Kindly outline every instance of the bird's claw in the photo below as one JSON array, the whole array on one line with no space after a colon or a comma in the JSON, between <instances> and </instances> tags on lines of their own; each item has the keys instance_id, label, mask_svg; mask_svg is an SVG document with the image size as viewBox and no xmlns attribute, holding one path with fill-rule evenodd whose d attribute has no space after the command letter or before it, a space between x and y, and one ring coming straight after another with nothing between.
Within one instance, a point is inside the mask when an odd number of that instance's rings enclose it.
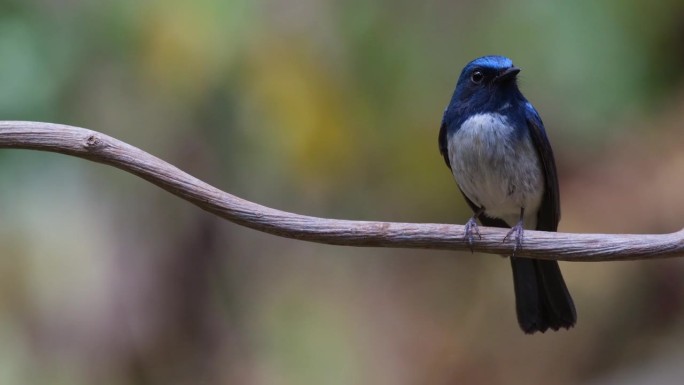
<instances>
[{"instance_id":1,"label":"bird's claw","mask_svg":"<svg viewBox=\"0 0 684 385\"><path fill-rule=\"evenodd\" d=\"M467 239L472 254L473 250L473 241L475 234L481 240L481 234L480 236L479 228L476 222L475 218L470 218L466 224L465 223L464 239Z\"/></svg>"},{"instance_id":2,"label":"bird's claw","mask_svg":"<svg viewBox=\"0 0 684 385\"><path fill-rule=\"evenodd\" d=\"M522 248L522 246L524 235L524 230L522 222L517 223L506 235L503 240L504 243L508 241L509 239L513 237L515 238L515 242L513 250L513 258L517 250Z\"/></svg>"}]
</instances>

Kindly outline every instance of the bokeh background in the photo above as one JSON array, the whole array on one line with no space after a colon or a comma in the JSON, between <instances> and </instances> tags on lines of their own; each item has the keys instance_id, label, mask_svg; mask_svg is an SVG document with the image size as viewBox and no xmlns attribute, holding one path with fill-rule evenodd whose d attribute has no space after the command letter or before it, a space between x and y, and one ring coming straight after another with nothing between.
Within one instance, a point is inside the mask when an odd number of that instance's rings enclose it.
<instances>
[{"instance_id":1,"label":"bokeh background","mask_svg":"<svg viewBox=\"0 0 684 385\"><path fill-rule=\"evenodd\" d=\"M133 144L230 193L274 208L323 217L394 221L464 223L470 214L436 148L441 115L463 64L478 56L495 53L510 56L522 69L520 86L544 118L559 166L563 215L561 232L656 233L677 231L684 225L684 7L683 1L580 1L555 4L541 1L249 0L146 1L0 0L0 119L49 121L91 128ZM2 149L0 159L0 384L259 384L681 384L684 371L684 260L561 264L580 316L574 330L527 337L516 324L509 263L498 256L453 252L336 247L278 238L222 221L140 179L115 169L58 154Z\"/></svg>"}]
</instances>

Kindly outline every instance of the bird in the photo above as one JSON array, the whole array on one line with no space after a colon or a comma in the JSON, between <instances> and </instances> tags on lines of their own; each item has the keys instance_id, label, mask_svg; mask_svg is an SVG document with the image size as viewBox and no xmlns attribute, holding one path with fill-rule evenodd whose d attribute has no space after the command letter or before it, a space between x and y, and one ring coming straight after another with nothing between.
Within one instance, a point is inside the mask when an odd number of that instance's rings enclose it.
<instances>
[{"instance_id":1,"label":"bird","mask_svg":"<svg viewBox=\"0 0 684 385\"><path fill-rule=\"evenodd\" d=\"M474 59L463 68L450 101L444 113L439 132L439 150L457 183L459 189L474 214L465 224L464 237L472 249L474 237L481 238L477 220L484 226L511 228L502 242L514 241L511 260L518 324L525 334L574 327L577 318L575 306L556 261L522 258L514 256L523 245L525 229L557 232L560 215L559 185L553 152L540 116L531 103L523 96L518 86L519 67L514 66L512 60L504 56L490 55Z\"/></svg>"}]
</instances>

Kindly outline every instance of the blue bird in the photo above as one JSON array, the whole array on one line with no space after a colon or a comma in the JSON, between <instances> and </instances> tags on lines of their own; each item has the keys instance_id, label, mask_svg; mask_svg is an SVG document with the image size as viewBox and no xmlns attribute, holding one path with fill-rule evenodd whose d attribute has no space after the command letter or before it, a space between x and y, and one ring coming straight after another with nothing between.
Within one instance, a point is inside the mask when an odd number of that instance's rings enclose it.
<instances>
[{"instance_id":1,"label":"blue bird","mask_svg":"<svg viewBox=\"0 0 684 385\"><path fill-rule=\"evenodd\" d=\"M472 246L473 238L480 235L477 222L478 218L482 225L511 228L503 241L515 241L511 259L518 322L525 334L573 327L576 321L575 307L556 261L528 259L515 257L515 251L522 246L524 228L556 232L560 216L559 188L553 153L539 114L520 92L517 83L517 75L520 71L509 58L501 56L484 56L471 61L462 70L450 102L444 113L439 135L439 149L447 165L451 170L461 192L474 214L466 223L464 236Z\"/></svg>"}]
</instances>

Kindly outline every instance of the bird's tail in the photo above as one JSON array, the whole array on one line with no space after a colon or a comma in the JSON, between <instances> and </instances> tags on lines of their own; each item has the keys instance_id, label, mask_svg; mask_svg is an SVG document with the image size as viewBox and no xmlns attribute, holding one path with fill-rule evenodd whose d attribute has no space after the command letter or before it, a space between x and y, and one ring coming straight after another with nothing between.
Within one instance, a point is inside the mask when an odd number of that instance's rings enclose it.
<instances>
[{"instance_id":1,"label":"bird's tail","mask_svg":"<svg viewBox=\"0 0 684 385\"><path fill-rule=\"evenodd\" d=\"M555 331L561 328L569 328L575 325L576 319L576 310L563 278L557 261L528 259L524 258L511 257L516 303L516 307L519 324L524 332L530 334L539 331L543 333L550 328Z\"/></svg>"}]
</instances>

